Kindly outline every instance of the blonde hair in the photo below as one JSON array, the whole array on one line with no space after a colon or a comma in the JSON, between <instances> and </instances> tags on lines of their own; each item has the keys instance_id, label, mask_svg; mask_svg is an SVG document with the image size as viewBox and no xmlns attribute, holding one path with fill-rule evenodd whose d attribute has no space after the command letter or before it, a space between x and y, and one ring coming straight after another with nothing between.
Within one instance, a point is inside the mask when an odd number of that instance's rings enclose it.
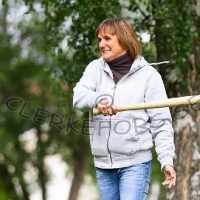
<instances>
[{"instance_id":1,"label":"blonde hair","mask_svg":"<svg viewBox=\"0 0 200 200\"><path fill-rule=\"evenodd\" d=\"M96 30L95 35L96 38L98 38L99 33L103 32L104 33L108 33L112 35L116 34L117 37L120 45L130 54L133 60L135 60L138 56L142 54L142 52L140 44L137 38L137 36L133 28L130 23L126 20L122 18L114 18L112 19L107 19L102 22L98 27Z\"/></svg>"}]
</instances>

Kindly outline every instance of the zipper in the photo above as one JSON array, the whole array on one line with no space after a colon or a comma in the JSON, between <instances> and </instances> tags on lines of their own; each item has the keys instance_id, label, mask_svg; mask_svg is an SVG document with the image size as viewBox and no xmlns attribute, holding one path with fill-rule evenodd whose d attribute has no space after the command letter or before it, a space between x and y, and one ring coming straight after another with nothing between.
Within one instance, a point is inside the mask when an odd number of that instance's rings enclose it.
<instances>
[{"instance_id":1,"label":"zipper","mask_svg":"<svg viewBox=\"0 0 200 200\"><path fill-rule=\"evenodd\" d=\"M113 164L111 153L109 150L109 140L111 132L111 117L113 116L110 116L110 122L109 135L107 143L108 147L108 150L110 154L111 164L111 169ZM114 88L111 88L115 91L113 91L112 100L112 104L114 104L114 99L116 88L118 83L116 84L115 84ZM114 83L114 80L113 81Z\"/></svg>"},{"instance_id":2,"label":"zipper","mask_svg":"<svg viewBox=\"0 0 200 200\"><path fill-rule=\"evenodd\" d=\"M107 148L109 155L111 163L110 169L111 167L112 169L113 163L112 157L109 147L109 141L111 133L111 117L110 115L109 124L109 132L107 140ZM108 73L113 81L114 85L115 85L113 89L112 87L112 90L116 88L116 84L114 83L113 76L111 72L112 71L109 71L107 70L105 62L102 63L103 65L104 70ZM114 97L115 89L112 96L112 101L114 101Z\"/></svg>"},{"instance_id":3,"label":"zipper","mask_svg":"<svg viewBox=\"0 0 200 200\"><path fill-rule=\"evenodd\" d=\"M109 149L109 142L111 131L111 117L110 115L109 128L109 133L107 141L107 148L110 158L111 164L110 168L112 168L113 163L111 153Z\"/></svg>"}]
</instances>

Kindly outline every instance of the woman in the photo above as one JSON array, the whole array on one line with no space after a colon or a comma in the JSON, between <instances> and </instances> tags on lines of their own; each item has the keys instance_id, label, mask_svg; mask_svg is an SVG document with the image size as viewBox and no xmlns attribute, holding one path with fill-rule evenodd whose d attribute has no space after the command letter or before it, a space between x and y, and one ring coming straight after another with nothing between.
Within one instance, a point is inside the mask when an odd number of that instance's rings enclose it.
<instances>
[{"instance_id":1,"label":"woman","mask_svg":"<svg viewBox=\"0 0 200 200\"><path fill-rule=\"evenodd\" d=\"M96 36L99 41L99 47L102 57L92 61L87 67L82 77L74 89L74 106L83 111L91 110L95 107L99 110L101 114L97 116L91 115L90 136L91 149L94 156L99 191L101 200L142 200L146 199L149 187L151 171L151 164L152 156L151 151L154 141L159 162L166 178L162 185L169 185L170 188L175 185L176 178L176 174L173 167L174 148L173 135L173 130L171 120L171 116L168 108L163 108L117 112L117 106L133 104L167 98L164 86L160 75L141 55L141 49L135 33L130 23L124 19L120 18L106 19L100 24L96 31Z\"/></svg>"}]
</instances>

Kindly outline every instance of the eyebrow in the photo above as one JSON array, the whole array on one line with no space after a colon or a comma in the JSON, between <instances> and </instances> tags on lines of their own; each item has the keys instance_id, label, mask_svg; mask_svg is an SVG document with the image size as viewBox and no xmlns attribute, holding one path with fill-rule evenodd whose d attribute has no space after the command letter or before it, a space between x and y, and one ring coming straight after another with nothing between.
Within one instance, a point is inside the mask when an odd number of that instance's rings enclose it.
<instances>
[{"instance_id":1,"label":"eyebrow","mask_svg":"<svg viewBox=\"0 0 200 200\"><path fill-rule=\"evenodd\" d=\"M106 35L105 35L101 38L111 37L110 36ZM99 37L97 37L97 39L102 39Z\"/></svg>"}]
</instances>

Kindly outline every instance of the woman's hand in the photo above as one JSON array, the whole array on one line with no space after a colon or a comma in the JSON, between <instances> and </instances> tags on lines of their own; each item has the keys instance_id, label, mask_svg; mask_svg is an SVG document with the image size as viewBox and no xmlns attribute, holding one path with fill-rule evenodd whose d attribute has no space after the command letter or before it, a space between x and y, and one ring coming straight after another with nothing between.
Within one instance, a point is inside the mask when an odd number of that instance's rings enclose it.
<instances>
[{"instance_id":1,"label":"woman's hand","mask_svg":"<svg viewBox=\"0 0 200 200\"><path fill-rule=\"evenodd\" d=\"M170 187L175 186L176 182L176 173L174 169L171 165L166 165L163 169L164 174L166 179L165 180L162 184L163 186L168 185L170 185L167 187L172 188Z\"/></svg>"},{"instance_id":2,"label":"woman's hand","mask_svg":"<svg viewBox=\"0 0 200 200\"><path fill-rule=\"evenodd\" d=\"M111 116L116 114L118 110L117 111L117 107L112 104L112 102L111 102L106 99L103 99L99 101L97 105L97 110L98 108L99 112L105 116L106 116L110 115Z\"/></svg>"}]
</instances>

